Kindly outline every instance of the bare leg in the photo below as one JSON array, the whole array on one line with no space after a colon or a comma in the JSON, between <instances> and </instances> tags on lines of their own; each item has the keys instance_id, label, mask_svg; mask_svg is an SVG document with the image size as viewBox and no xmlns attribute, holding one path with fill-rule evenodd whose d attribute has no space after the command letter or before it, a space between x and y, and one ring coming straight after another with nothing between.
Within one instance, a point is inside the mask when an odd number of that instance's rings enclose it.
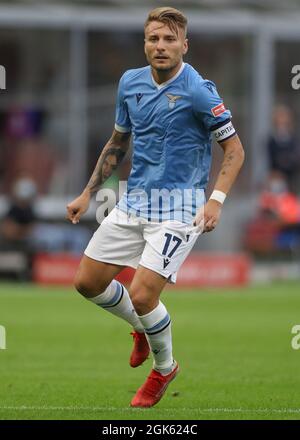
<instances>
[{"instance_id":1,"label":"bare leg","mask_svg":"<svg viewBox=\"0 0 300 440\"><path fill-rule=\"evenodd\" d=\"M105 291L108 286L115 277L117 275L124 269L124 266L114 265L112 264L94 260L84 255L80 263L77 273L75 277L74 284L78 292L87 298L93 297Z\"/></svg>"},{"instance_id":2,"label":"bare leg","mask_svg":"<svg viewBox=\"0 0 300 440\"><path fill-rule=\"evenodd\" d=\"M144 333L144 329L139 320L130 298L129 294L125 287L119 282L113 279L125 266L115 265L94 260L84 255L81 261L75 280L75 287L81 294L92 302L113 314L125 320L139 333Z\"/></svg>"},{"instance_id":3,"label":"bare leg","mask_svg":"<svg viewBox=\"0 0 300 440\"><path fill-rule=\"evenodd\" d=\"M161 293L167 282L167 279L155 272L142 266L139 266L132 281L131 285L129 289L130 295L135 308L138 315L144 315L152 311L159 303L159 298Z\"/></svg>"}]
</instances>

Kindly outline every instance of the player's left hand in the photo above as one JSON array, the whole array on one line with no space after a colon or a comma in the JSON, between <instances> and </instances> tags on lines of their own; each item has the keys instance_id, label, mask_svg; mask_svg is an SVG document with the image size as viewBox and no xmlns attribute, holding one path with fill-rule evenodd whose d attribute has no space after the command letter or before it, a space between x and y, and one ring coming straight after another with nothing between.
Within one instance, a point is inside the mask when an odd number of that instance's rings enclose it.
<instances>
[{"instance_id":1,"label":"player's left hand","mask_svg":"<svg viewBox=\"0 0 300 440\"><path fill-rule=\"evenodd\" d=\"M209 232L215 229L220 219L221 214L222 204L216 200L210 199L197 213L193 223L194 225L199 227L199 229L202 233Z\"/></svg>"}]
</instances>

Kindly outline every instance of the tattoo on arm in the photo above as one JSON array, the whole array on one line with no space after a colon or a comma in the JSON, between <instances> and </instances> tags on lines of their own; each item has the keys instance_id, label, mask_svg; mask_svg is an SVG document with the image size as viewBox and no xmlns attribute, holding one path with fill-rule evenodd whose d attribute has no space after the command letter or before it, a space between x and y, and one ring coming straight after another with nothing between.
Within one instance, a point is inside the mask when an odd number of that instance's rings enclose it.
<instances>
[{"instance_id":1,"label":"tattoo on arm","mask_svg":"<svg viewBox=\"0 0 300 440\"><path fill-rule=\"evenodd\" d=\"M237 136L236 136L225 142L222 142L221 146L224 152L223 162L222 163L221 168L216 181L215 188L220 190L227 194L230 190L232 186L235 181L241 167L244 161L244 152L243 147Z\"/></svg>"},{"instance_id":2,"label":"tattoo on arm","mask_svg":"<svg viewBox=\"0 0 300 440\"><path fill-rule=\"evenodd\" d=\"M86 188L91 194L99 190L100 186L110 177L113 172L118 166L127 152L128 145L117 145L116 140L110 139L103 149L101 153L93 173L88 183Z\"/></svg>"},{"instance_id":3,"label":"tattoo on arm","mask_svg":"<svg viewBox=\"0 0 300 440\"><path fill-rule=\"evenodd\" d=\"M222 175L226 175L226 171L230 168L234 159L234 150L232 150L227 153L225 153L225 156L222 165L220 173Z\"/></svg>"}]
</instances>

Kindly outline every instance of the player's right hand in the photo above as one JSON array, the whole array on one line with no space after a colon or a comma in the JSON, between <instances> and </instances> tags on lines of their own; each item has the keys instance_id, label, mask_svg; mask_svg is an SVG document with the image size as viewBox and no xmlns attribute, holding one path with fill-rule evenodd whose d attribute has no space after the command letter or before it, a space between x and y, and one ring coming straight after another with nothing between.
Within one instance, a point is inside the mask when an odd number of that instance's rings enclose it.
<instances>
[{"instance_id":1,"label":"player's right hand","mask_svg":"<svg viewBox=\"0 0 300 440\"><path fill-rule=\"evenodd\" d=\"M79 222L80 218L87 210L89 206L90 200L90 195L87 193L83 193L67 205L67 214L66 218L72 222L73 224L77 224Z\"/></svg>"},{"instance_id":2,"label":"player's right hand","mask_svg":"<svg viewBox=\"0 0 300 440\"><path fill-rule=\"evenodd\" d=\"M197 228L198 232L204 233L213 231L219 222L221 213L222 204L214 199L209 199L206 204L199 209L193 222L193 226Z\"/></svg>"}]
</instances>

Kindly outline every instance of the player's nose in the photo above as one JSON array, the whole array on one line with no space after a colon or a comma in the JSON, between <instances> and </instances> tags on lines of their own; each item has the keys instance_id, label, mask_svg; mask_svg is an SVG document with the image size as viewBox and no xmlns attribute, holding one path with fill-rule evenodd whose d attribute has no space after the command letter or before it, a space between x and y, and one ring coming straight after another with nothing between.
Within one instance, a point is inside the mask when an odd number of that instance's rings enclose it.
<instances>
[{"instance_id":1,"label":"player's nose","mask_svg":"<svg viewBox=\"0 0 300 440\"><path fill-rule=\"evenodd\" d=\"M164 51L165 49L165 47L163 39L159 39L157 42L156 49L159 51Z\"/></svg>"}]
</instances>

